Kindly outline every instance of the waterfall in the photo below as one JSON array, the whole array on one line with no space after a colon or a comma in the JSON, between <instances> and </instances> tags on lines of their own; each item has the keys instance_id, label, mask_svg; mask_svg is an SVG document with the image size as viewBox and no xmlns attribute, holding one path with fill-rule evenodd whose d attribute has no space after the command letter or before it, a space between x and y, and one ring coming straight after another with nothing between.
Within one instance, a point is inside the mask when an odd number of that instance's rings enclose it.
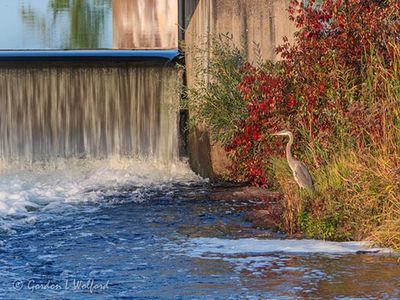
<instances>
[{"instance_id":1,"label":"waterfall","mask_svg":"<svg viewBox=\"0 0 400 300\"><path fill-rule=\"evenodd\" d=\"M119 65L85 64L76 64L0 66L0 160L7 163L31 163L39 161L49 161L60 158L77 158L100 159L116 157L149 159L168 164L176 160L178 155L177 118L178 93L180 81L179 71L175 68L155 65L145 65L141 63L127 63Z\"/></svg>"}]
</instances>

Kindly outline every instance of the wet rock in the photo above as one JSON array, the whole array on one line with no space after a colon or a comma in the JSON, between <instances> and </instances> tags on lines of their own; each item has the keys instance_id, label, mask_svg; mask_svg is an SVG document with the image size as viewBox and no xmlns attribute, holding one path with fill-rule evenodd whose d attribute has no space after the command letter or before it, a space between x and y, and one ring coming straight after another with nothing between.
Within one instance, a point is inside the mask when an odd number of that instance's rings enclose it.
<instances>
[{"instance_id":1,"label":"wet rock","mask_svg":"<svg viewBox=\"0 0 400 300\"><path fill-rule=\"evenodd\" d=\"M356 254L373 254L381 252L381 250L377 249L373 249L369 250L360 250L356 251Z\"/></svg>"},{"instance_id":2,"label":"wet rock","mask_svg":"<svg viewBox=\"0 0 400 300\"><path fill-rule=\"evenodd\" d=\"M283 212L282 203L282 195L277 192L269 191L263 188L243 186L237 187L226 187L221 190L214 190L210 195L210 199L218 201L232 201L236 209L244 213L244 217L245 221L252 222L253 227L276 230L280 228L281 217ZM242 202L244 205L237 205L238 202Z\"/></svg>"},{"instance_id":3,"label":"wet rock","mask_svg":"<svg viewBox=\"0 0 400 300\"><path fill-rule=\"evenodd\" d=\"M274 203L276 204L271 204L263 209L257 209L246 212L244 219L252 223L254 227L261 228L276 229L276 230L280 228L281 216L283 211L281 205Z\"/></svg>"},{"instance_id":4,"label":"wet rock","mask_svg":"<svg viewBox=\"0 0 400 300\"><path fill-rule=\"evenodd\" d=\"M277 192L273 192L262 188L254 187L249 187L241 187L229 188L222 191L215 191L210 194L210 199L218 201L222 200L225 201L248 201L250 200L266 202L272 201L276 201L281 198L281 194Z\"/></svg>"}]
</instances>

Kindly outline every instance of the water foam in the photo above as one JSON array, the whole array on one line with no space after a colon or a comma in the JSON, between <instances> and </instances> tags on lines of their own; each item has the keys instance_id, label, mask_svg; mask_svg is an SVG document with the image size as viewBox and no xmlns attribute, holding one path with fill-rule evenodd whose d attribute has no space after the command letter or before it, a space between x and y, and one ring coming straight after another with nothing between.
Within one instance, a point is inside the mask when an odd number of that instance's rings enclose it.
<instances>
[{"instance_id":1,"label":"water foam","mask_svg":"<svg viewBox=\"0 0 400 300\"><path fill-rule=\"evenodd\" d=\"M214 258L226 255L239 255L244 254L248 255L277 253L296 254L353 254L361 252L390 252L390 249L375 248L368 242L335 242L307 239L300 240L286 239L279 240L275 239L262 239L248 238L236 240L215 238L195 238L187 242L186 247L188 255L193 257Z\"/></svg>"},{"instance_id":2,"label":"water foam","mask_svg":"<svg viewBox=\"0 0 400 300\"><path fill-rule=\"evenodd\" d=\"M9 165L0 169L0 228L7 232L12 232L13 228L23 223L33 223L38 212L49 212L66 209L68 206L86 202L98 203L114 196L118 197L121 189L129 190L128 201L143 201L146 189L153 188L160 189L176 182L185 183L202 180L194 174L184 162L178 162L167 165L148 160L111 158L104 160L82 160L78 159L58 160L47 163L38 163L29 167Z\"/></svg>"}]
</instances>

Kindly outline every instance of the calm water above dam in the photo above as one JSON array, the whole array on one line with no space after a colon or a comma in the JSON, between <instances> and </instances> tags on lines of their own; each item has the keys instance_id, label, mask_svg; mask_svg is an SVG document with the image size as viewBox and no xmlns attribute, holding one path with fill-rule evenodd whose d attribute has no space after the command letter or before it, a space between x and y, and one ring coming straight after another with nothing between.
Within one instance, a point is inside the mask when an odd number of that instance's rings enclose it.
<instances>
[{"instance_id":1,"label":"calm water above dam","mask_svg":"<svg viewBox=\"0 0 400 300\"><path fill-rule=\"evenodd\" d=\"M79 49L112 48L112 0L93 0L88 1L74 0L2 0L0 3L0 10L1 14L0 23L0 27L4 29L0 35L0 49Z\"/></svg>"},{"instance_id":2,"label":"calm water above dam","mask_svg":"<svg viewBox=\"0 0 400 300\"><path fill-rule=\"evenodd\" d=\"M1 0L0 5L0 26L3 30L0 35L0 50L11 49L139 49L176 49L178 45L178 8L177 1L171 0L165 0L161 1L151 0L144 1L140 0Z\"/></svg>"}]
</instances>

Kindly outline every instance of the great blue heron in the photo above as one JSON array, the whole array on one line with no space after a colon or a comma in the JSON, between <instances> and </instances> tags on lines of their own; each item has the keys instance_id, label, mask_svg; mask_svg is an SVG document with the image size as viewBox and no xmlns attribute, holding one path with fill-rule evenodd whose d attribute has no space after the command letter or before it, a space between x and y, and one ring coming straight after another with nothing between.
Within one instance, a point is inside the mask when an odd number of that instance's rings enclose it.
<instances>
[{"instance_id":1,"label":"great blue heron","mask_svg":"<svg viewBox=\"0 0 400 300\"><path fill-rule=\"evenodd\" d=\"M283 130L277 133L271 135L276 136L289 136L289 141L286 146L286 155L289 166L293 173L294 178L300 188L307 189L314 189L313 182L312 178L307 168L304 163L293 158L291 152L291 148L294 140L292 131L287 130Z\"/></svg>"}]
</instances>

